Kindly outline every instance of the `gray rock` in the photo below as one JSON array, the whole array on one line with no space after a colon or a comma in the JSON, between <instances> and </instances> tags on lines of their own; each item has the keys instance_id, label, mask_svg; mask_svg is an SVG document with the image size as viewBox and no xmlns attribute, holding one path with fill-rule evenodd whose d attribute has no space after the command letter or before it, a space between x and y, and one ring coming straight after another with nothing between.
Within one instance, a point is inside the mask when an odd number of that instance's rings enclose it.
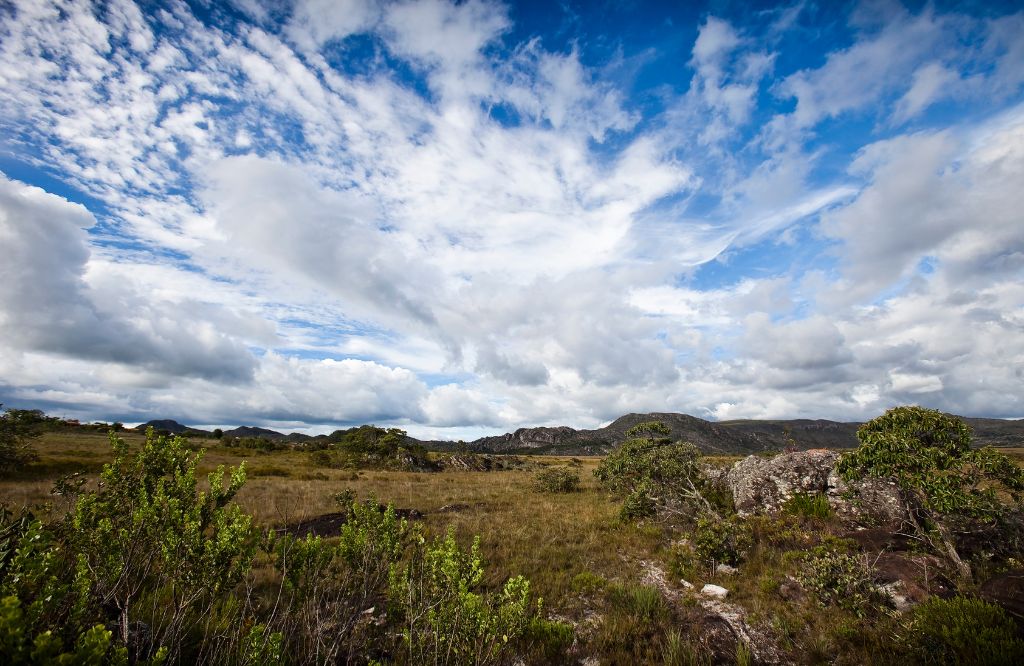
<instances>
[{"instance_id":1,"label":"gray rock","mask_svg":"<svg viewBox=\"0 0 1024 666\"><path fill-rule=\"evenodd\" d=\"M721 563L716 566L715 570L717 574L728 575L733 575L739 572L737 568L724 563Z\"/></svg>"},{"instance_id":2,"label":"gray rock","mask_svg":"<svg viewBox=\"0 0 1024 666\"><path fill-rule=\"evenodd\" d=\"M895 483L881 479L869 479L848 483L842 480L835 468L840 456L837 452L819 449L781 454L769 457L750 456L736 463L727 474L726 483L733 495L737 512L742 516L759 513L768 514L778 513L786 502L797 493L826 496L829 503L838 516L846 522L862 526L886 528L892 530L899 528L907 518L899 490Z\"/></svg>"},{"instance_id":3,"label":"gray rock","mask_svg":"<svg viewBox=\"0 0 1024 666\"><path fill-rule=\"evenodd\" d=\"M894 482L882 479L870 478L848 483L842 480L838 473L833 469L829 477L827 493L830 505L839 517L848 522L868 527L880 527L892 530L897 529L909 519L898 487Z\"/></svg>"},{"instance_id":4,"label":"gray rock","mask_svg":"<svg viewBox=\"0 0 1024 666\"><path fill-rule=\"evenodd\" d=\"M770 457L749 456L735 464L727 474L727 483L733 495L737 512L742 516L758 513L777 513L789 498L797 493L820 494L827 492L831 472L840 455L832 451L815 449L807 451L782 454Z\"/></svg>"}]
</instances>

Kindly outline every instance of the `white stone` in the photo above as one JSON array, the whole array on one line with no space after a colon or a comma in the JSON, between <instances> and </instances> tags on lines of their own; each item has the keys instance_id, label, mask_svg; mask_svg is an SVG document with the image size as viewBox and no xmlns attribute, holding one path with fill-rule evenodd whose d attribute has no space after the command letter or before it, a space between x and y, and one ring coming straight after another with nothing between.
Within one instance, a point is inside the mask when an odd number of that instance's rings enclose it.
<instances>
[{"instance_id":1,"label":"white stone","mask_svg":"<svg viewBox=\"0 0 1024 666\"><path fill-rule=\"evenodd\" d=\"M738 572L737 568L724 563L721 563L716 566L716 573L726 575L732 575Z\"/></svg>"},{"instance_id":2,"label":"white stone","mask_svg":"<svg viewBox=\"0 0 1024 666\"><path fill-rule=\"evenodd\" d=\"M723 600L727 597L729 591L725 588L717 585L710 584L706 584L701 591L702 596Z\"/></svg>"},{"instance_id":3,"label":"white stone","mask_svg":"<svg viewBox=\"0 0 1024 666\"><path fill-rule=\"evenodd\" d=\"M692 590L694 586L689 582L684 579L680 579L679 583L683 588L688 590Z\"/></svg>"}]
</instances>

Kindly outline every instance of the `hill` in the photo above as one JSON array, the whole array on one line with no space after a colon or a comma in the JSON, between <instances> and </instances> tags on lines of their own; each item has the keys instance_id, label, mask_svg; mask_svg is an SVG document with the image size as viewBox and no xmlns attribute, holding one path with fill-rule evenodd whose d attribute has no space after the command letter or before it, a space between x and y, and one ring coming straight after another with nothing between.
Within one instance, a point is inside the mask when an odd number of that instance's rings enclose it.
<instances>
[{"instance_id":1,"label":"hill","mask_svg":"<svg viewBox=\"0 0 1024 666\"><path fill-rule=\"evenodd\" d=\"M859 444L855 434L861 423L805 419L783 420L737 420L713 422L689 415L676 413L631 413L617 419L605 427L593 430L576 430L566 426L523 428L503 435L484 437L462 445L468 450L486 453L546 453L570 455L603 455L623 441L628 428L645 421L662 421L671 429L671 438L692 442L706 454L747 455L752 453L781 450L790 447L802 450L821 448L853 448ZM1024 420L1007 420L961 417L971 428L976 446L1024 446ZM450 442L421 442L430 449L453 450L460 445Z\"/></svg>"}]
</instances>

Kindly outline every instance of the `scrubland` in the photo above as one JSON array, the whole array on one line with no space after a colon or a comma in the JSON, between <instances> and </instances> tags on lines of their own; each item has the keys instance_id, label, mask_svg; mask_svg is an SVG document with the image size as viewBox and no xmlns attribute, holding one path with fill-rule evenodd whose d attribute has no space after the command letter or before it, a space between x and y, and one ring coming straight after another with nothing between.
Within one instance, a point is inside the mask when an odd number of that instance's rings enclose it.
<instances>
[{"instance_id":1,"label":"scrubland","mask_svg":"<svg viewBox=\"0 0 1024 666\"><path fill-rule=\"evenodd\" d=\"M450 532L467 553L476 537L483 568L478 590L497 595L508 580L520 575L529 581L530 606L546 624L533 624L520 641L501 650L494 662L641 664L779 663L828 663L849 664L913 662L905 643L923 624L913 611L899 612L871 586L869 552L828 508L811 501L791 502L780 515L738 521L723 510L720 524L699 529L691 516L663 511L632 517L623 516L623 494L614 495L594 475L603 460L589 457L521 456L507 469L474 472L443 465L440 471L338 468L301 449L261 450L228 447L213 439L191 439L186 447L200 453L199 488L207 488L206 475L221 466L245 465L247 480L232 500L262 530L285 535L320 517L345 512L345 502L368 500L393 507L427 539L439 539ZM27 510L43 520L57 521L71 509L75 498L51 493L57 480L80 471L84 491L95 487L97 473L113 457L107 434L85 428L57 428L43 433L33 444L39 458L0 481L0 501L12 512ZM408 654L354 645L333 661L414 663ZM246 594L272 594L275 574L269 556L255 558ZM568 492L548 492L538 482L539 471L557 469L579 477L579 486ZM951 596L955 585L939 564L925 584L937 596ZM1021 646L1004 637L986 663L1011 663ZM726 543L714 542L723 523L741 525L742 540ZM709 600L698 593L706 583L728 588L727 601ZM807 570L814 553L841 563L835 570ZM143 448L144 434L128 431L118 433L132 453ZM473 657L434 653L436 663L473 663ZM701 464L724 469L739 458L702 458ZM993 566L996 573L1021 566L1013 558ZM1003 450L1020 465L1024 449ZM282 659L307 660L285 651ZM443 461L447 454L430 454L432 461ZM734 570L717 566L726 562L737 565ZM235 663L259 663L239 656Z\"/></svg>"}]
</instances>

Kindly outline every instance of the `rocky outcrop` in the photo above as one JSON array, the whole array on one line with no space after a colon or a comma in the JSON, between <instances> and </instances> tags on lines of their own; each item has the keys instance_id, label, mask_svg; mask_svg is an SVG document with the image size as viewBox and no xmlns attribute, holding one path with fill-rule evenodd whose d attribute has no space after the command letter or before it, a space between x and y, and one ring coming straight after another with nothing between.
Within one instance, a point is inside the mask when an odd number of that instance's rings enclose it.
<instances>
[{"instance_id":1,"label":"rocky outcrop","mask_svg":"<svg viewBox=\"0 0 1024 666\"><path fill-rule=\"evenodd\" d=\"M741 516L757 513L777 513L792 496L798 493L811 495L828 493L829 478L840 455L832 451L819 449L800 452L781 454L769 457L750 456L736 463L728 472L726 481L732 493L737 511Z\"/></svg>"},{"instance_id":2,"label":"rocky outcrop","mask_svg":"<svg viewBox=\"0 0 1024 666\"><path fill-rule=\"evenodd\" d=\"M850 483L844 482L834 468L829 476L827 494L831 506L839 517L847 522L863 527L880 528L891 532L897 530L909 519L898 487L894 482L882 479L870 478Z\"/></svg>"},{"instance_id":3,"label":"rocky outcrop","mask_svg":"<svg viewBox=\"0 0 1024 666\"><path fill-rule=\"evenodd\" d=\"M726 474L726 484L732 492L737 512L741 515L778 513L789 499L799 493L810 495L824 495L835 512L843 520L862 527L875 527L895 529L902 525L906 516L898 487L892 482L881 479L870 479L849 483L842 480L835 470L840 455L833 451L816 449L767 457L750 456L736 463Z\"/></svg>"}]
</instances>

